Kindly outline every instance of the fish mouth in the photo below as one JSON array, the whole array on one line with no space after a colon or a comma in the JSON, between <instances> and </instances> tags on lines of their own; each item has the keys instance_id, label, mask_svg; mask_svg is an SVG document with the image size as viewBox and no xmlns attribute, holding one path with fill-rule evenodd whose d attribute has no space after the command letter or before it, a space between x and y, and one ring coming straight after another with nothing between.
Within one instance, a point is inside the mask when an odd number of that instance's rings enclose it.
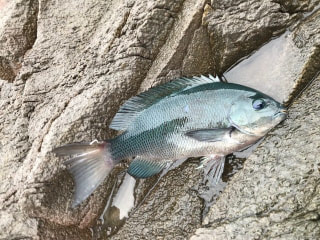
<instances>
[{"instance_id":1,"label":"fish mouth","mask_svg":"<svg viewBox=\"0 0 320 240\"><path fill-rule=\"evenodd\" d=\"M284 108L282 108L276 113L275 113L273 117L276 118L282 119L280 120L282 121L287 118L288 114L288 110Z\"/></svg>"}]
</instances>

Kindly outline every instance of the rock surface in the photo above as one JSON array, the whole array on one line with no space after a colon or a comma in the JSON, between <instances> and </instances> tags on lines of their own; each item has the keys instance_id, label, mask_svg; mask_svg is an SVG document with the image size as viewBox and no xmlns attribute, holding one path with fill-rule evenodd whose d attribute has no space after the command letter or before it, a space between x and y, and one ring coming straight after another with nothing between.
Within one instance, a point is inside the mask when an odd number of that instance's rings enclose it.
<instances>
[{"instance_id":1,"label":"rock surface","mask_svg":"<svg viewBox=\"0 0 320 240\"><path fill-rule=\"evenodd\" d=\"M72 180L62 165L62 160L51 155L52 148L65 143L110 138L116 134L107 127L121 104L137 92L178 76L222 72L253 51L302 17L301 12L311 10L319 1L301 1L293 5L288 1L266 1L261 5L256 1L238 1L238 5L231 5L224 1L207 1L185 0L133 1L129 0L113 1L40 1L0 0L0 216L0 239L87 239L91 237L90 229L101 214L118 174L124 168L118 167L99 189L80 208L73 210L69 209L73 188ZM123 238L129 235L138 238L185 238L192 235L196 228L201 226L201 212L203 204L191 188L199 183L201 176L192 163L186 163L165 176L139 209L135 211L114 238ZM290 92L301 83L309 81L318 69L318 20L311 20L319 15L315 14L307 18L308 28L301 27L305 33L308 54L304 61L312 63L303 65L302 72L291 87ZM262 162L266 156L266 147L260 147L260 155L255 155L257 162ZM138 185L137 190L143 193L147 188L143 182ZM275 139L271 138L265 144L276 144ZM211 224L213 214L206 219ZM276 234L278 230L272 227L272 233ZM315 232L306 228L309 234ZM306 203L302 197L301 203Z\"/></svg>"},{"instance_id":2,"label":"rock surface","mask_svg":"<svg viewBox=\"0 0 320 240\"><path fill-rule=\"evenodd\" d=\"M299 83L307 82L315 76L319 70L320 61L319 56L320 30L314 26L320 23L320 12L317 11L294 26L279 37L266 44L258 50L251 56L240 63L229 71L224 74L229 82L235 82L261 90L281 102L287 102L299 92ZM269 83L263 85L261 83Z\"/></svg>"},{"instance_id":3,"label":"rock surface","mask_svg":"<svg viewBox=\"0 0 320 240\"><path fill-rule=\"evenodd\" d=\"M0 79L3 79L12 81L20 70L25 54L28 50L32 48L37 36L37 22L38 8L39 4L38 1L28 0L17 0L13 1L5 0L1 0L0 3Z\"/></svg>"},{"instance_id":4,"label":"rock surface","mask_svg":"<svg viewBox=\"0 0 320 240\"><path fill-rule=\"evenodd\" d=\"M301 18L301 12L305 11L309 11L318 5L319 1L265 1L257 1L253 0L249 1L243 0L230 1L220 0L212 0L210 5L206 5L203 17L203 24L207 27L210 37L210 42L215 53L214 63L215 70L221 74L237 62L270 40L271 38L280 34L297 19Z\"/></svg>"}]
</instances>

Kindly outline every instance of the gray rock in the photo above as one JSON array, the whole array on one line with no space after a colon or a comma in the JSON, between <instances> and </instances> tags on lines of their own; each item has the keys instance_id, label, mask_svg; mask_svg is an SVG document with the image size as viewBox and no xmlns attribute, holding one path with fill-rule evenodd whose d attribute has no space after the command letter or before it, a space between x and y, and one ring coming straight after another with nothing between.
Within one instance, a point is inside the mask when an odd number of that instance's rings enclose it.
<instances>
[{"instance_id":1,"label":"gray rock","mask_svg":"<svg viewBox=\"0 0 320 240\"><path fill-rule=\"evenodd\" d=\"M266 44L258 50L251 56L240 63L229 71L224 74L228 81L238 83L258 89L271 96L281 102L288 102L300 89L299 85L303 87L303 83L307 82L315 76L319 70L319 51L317 47L320 42L320 31L316 26L320 21L319 10L313 14L302 20L279 37Z\"/></svg>"},{"instance_id":2,"label":"gray rock","mask_svg":"<svg viewBox=\"0 0 320 240\"><path fill-rule=\"evenodd\" d=\"M0 3L0 79L12 81L20 70L25 53L33 46L37 36L37 17L39 4L38 1L28 0L17 0L13 1L5 0L1 0Z\"/></svg>"},{"instance_id":3,"label":"gray rock","mask_svg":"<svg viewBox=\"0 0 320 240\"><path fill-rule=\"evenodd\" d=\"M279 0L275 2L277 2L280 3L283 9L287 12L292 14L293 13L302 13L306 14L306 12L310 12L319 7L319 0L310 0L312 1L306 0L298 0L300 1L294 0Z\"/></svg>"},{"instance_id":4,"label":"gray rock","mask_svg":"<svg viewBox=\"0 0 320 240\"><path fill-rule=\"evenodd\" d=\"M203 18L203 24L207 26L210 37L210 42L212 47L212 51L215 52L214 65L217 72L221 74L241 59L260 47L272 37L276 36L283 32L298 16L297 14L291 14L283 10L281 4L274 1L249 1L239 0L235 1L211 0L211 6L206 5Z\"/></svg>"},{"instance_id":5,"label":"gray rock","mask_svg":"<svg viewBox=\"0 0 320 240\"><path fill-rule=\"evenodd\" d=\"M95 192L94 196L80 208L75 210L68 209L73 189L73 185L70 176L63 167L62 160L54 157L50 152L52 148L65 143L77 141L90 141L96 138L101 139L111 138L113 133L106 128L122 102L137 92L142 81L153 67L152 63L160 58L160 51L165 56L176 52L175 48L187 49L188 40L184 40L184 36L191 40L193 31L200 26L202 2L195 9L185 16L181 14L183 1L160 1L152 3L145 1L134 2L130 1L103 2L99 1L83 2L58 2L42 1L38 12L37 40L25 57L18 75L12 84L1 80L0 125L0 169L0 193L1 211L6 217L1 219L2 229L0 238L6 238L20 232L24 237L39 238L64 234L66 227L71 236L80 228L85 239L97 217L101 214L113 181L109 181ZM165 51L164 44L168 41L177 42ZM184 5L183 14L193 6L190 1L189 5ZM23 226L11 224L11 217ZM180 21L176 21L178 14L183 17ZM117 170L109 177L113 180ZM194 24L195 12L198 23ZM174 28L182 31L169 32ZM32 225L25 220L32 219ZM195 26L189 27L192 22Z\"/></svg>"},{"instance_id":6,"label":"gray rock","mask_svg":"<svg viewBox=\"0 0 320 240\"><path fill-rule=\"evenodd\" d=\"M197 164L187 162L173 171L171 171L164 177L160 181L152 191L145 201L130 217L118 233L110 239L153 239L157 238L162 239L184 239L192 234L195 228L200 227L202 212L202 202L194 188L198 185L202 176L200 171L196 169Z\"/></svg>"}]
</instances>

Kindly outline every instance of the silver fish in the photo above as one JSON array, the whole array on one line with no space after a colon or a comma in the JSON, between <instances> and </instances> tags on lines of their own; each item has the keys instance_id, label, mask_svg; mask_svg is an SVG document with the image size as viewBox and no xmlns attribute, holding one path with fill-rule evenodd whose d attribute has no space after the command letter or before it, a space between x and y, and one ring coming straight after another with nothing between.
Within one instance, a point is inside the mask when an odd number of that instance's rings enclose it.
<instances>
[{"instance_id":1,"label":"silver fish","mask_svg":"<svg viewBox=\"0 0 320 240\"><path fill-rule=\"evenodd\" d=\"M216 180L220 178L223 171L224 161L223 156L245 148L255 143L274 127L286 118L286 110L281 104L270 97L256 90L241 85L221 82L210 75L207 77L202 77L183 78L152 88L138 95L131 98L121 107L109 127L123 132L115 138L101 142L90 143L70 144L56 148L52 151L61 156L72 156L66 163L75 181L76 188L74 196L73 207L81 203L99 186L115 165L125 159L134 157L127 171L132 176L138 178L146 178L159 173L176 161L193 157L205 156L205 163L211 162L212 174Z\"/></svg>"}]
</instances>

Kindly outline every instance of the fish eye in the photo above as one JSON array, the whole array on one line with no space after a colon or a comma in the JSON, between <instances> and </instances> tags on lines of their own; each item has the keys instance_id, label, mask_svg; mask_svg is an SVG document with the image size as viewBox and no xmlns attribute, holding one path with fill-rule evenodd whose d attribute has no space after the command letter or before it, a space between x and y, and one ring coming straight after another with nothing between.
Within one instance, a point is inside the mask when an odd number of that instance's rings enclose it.
<instances>
[{"instance_id":1,"label":"fish eye","mask_svg":"<svg viewBox=\"0 0 320 240\"><path fill-rule=\"evenodd\" d=\"M263 109L266 105L265 101L261 99L256 99L258 100L254 100L252 103L252 105L255 110L259 110Z\"/></svg>"}]
</instances>

